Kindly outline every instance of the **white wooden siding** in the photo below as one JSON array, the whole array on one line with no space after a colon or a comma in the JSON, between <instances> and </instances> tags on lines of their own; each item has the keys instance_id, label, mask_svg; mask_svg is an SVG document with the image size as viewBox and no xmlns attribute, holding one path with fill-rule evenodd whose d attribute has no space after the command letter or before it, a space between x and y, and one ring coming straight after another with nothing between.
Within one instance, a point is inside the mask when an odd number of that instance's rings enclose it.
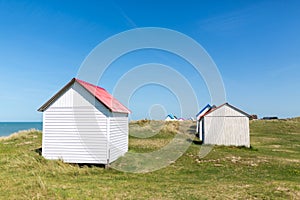
<instances>
[{"instance_id":1,"label":"white wooden siding","mask_svg":"<svg viewBox=\"0 0 300 200\"><path fill-rule=\"evenodd\" d=\"M79 84L75 82L72 86L53 103L43 114L43 136L42 153L45 158L50 159L61 159L65 162L72 163L96 163L107 164L108 161L112 162L124 154L128 151L128 114L120 113L111 113L108 108L101 103L92 95Z\"/></svg>"},{"instance_id":2,"label":"white wooden siding","mask_svg":"<svg viewBox=\"0 0 300 200\"><path fill-rule=\"evenodd\" d=\"M110 112L103 104L96 100L94 96L93 96L85 89L79 84L76 81L68 90L51 105L48 109L52 108L76 108L91 107L95 107L106 116L108 116L111 114Z\"/></svg>"},{"instance_id":3,"label":"white wooden siding","mask_svg":"<svg viewBox=\"0 0 300 200\"><path fill-rule=\"evenodd\" d=\"M43 124L44 128L43 141L44 139L43 153L44 157L50 159L61 159L66 162L75 163L106 163L107 161L106 147L107 143L106 126L106 116L91 106L90 108L82 108L73 110L69 108L52 109L50 108L44 112L45 120ZM84 111L85 115L83 117L80 113Z\"/></svg>"},{"instance_id":4,"label":"white wooden siding","mask_svg":"<svg viewBox=\"0 0 300 200\"><path fill-rule=\"evenodd\" d=\"M110 162L114 161L119 157L125 154L128 150L128 114L118 113L113 113L112 117L110 117L110 155Z\"/></svg>"},{"instance_id":5,"label":"white wooden siding","mask_svg":"<svg viewBox=\"0 0 300 200\"><path fill-rule=\"evenodd\" d=\"M230 145L237 146L243 146L250 147L249 123L249 118L245 115L230 107L226 105L208 114L204 118L204 127L200 127L204 129L204 139L203 137L204 144Z\"/></svg>"},{"instance_id":6,"label":"white wooden siding","mask_svg":"<svg viewBox=\"0 0 300 200\"><path fill-rule=\"evenodd\" d=\"M43 156L48 159L60 159L70 163L101 163L106 164L108 159L107 154L107 132L106 119L109 112L107 108L97 101L95 102L92 95L91 95L80 86L74 85L66 92L44 112L43 135Z\"/></svg>"},{"instance_id":7,"label":"white wooden siding","mask_svg":"<svg viewBox=\"0 0 300 200\"><path fill-rule=\"evenodd\" d=\"M250 145L249 130L249 121L248 117L205 117L204 122L204 133L205 131L204 142L206 144L229 145L238 146L244 146L249 147Z\"/></svg>"}]
</instances>

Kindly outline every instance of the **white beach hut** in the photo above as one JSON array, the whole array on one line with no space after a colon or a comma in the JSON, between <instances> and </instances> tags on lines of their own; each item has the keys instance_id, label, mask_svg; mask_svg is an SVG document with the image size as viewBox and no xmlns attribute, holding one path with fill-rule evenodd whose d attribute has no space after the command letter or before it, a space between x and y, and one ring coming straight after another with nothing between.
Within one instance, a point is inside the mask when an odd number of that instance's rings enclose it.
<instances>
[{"instance_id":1,"label":"white beach hut","mask_svg":"<svg viewBox=\"0 0 300 200\"><path fill-rule=\"evenodd\" d=\"M202 134L199 134L201 131L200 129L202 128L201 123L201 119L205 114L206 113L212 108L212 105L211 107L208 103L204 108L197 113L196 118L197 122L196 123L196 133L198 133L199 135L199 139L202 140Z\"/></svg>"},{"instance_id":2,"label":"white beach hut","mask_svg":"<svg viewBox=\"0 0 300 200\"><path fill-rule=\"evenodd\" d=\"M81 80L73 78L73 79L40 108L37 110L43 112L43 127L42 150L42 155L47 159L61 159L65 162L72 163L83 163L108 164L114 161L128 151L128 114L131 112L104 89Z\"/></svg>"},{"instance_id":3,"label":"white beach hut","mask_svg":"<svg viewBox=\"0 0 300 200\"><path fill-rule=\"evenodd\" d=\"M172 114L170 114L166 116L165 121L177 121L177 117Z\"/></svg>"},{"instance_id":4,"label":"white beach hut","mask_svg":"<svg viewBox=\"0 0 300 200\"><path fill-rule=\"evenodd\" d=\"M249 119L250 115L231 105L226 103L216 107L212 107L203 114L203 112L201 116L197 121L199 134L200 139L203 141L203 144L208 144L240 146L250 147Z\"/></svg>"}]
</instances>

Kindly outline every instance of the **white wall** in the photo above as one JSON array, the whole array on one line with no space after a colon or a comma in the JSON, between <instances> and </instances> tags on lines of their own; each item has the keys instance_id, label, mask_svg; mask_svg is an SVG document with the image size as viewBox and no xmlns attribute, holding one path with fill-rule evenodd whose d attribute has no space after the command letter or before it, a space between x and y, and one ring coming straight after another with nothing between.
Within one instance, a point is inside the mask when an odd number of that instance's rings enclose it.
<instances>
[{"instance_id":1,"label":"white wall","mask_svg":"<svg viewBox=\"0 0 300 200\"><path fill-rule=\"evenodd\" d=\"M204 142L206 144L229 145L238 146L243 146L250 147L249 123L249 118L243 114L233 109L226 105L210 113L204 117L204 133L205 131Z\"/></svg>"},{"instance_id":2,"label":"white wall","mask_svg":"<svg viewBox=\"0 0 300 200\"><path fill-rule=\"evenodd\" d=\"M95 98L79 85L76 83L72 87L47 109L44 113L43 120L44 118L43 129L43 156L48 159L60 159L70 163L101 163L106 164L108 159L107 150L108 146L107 137L107 115L109 115L109 110L96 100L96 108L93 104Z\"/></svg>"},{"instance_id":3,"label":"white wall","mask_svg":"<svg viewBox=\"0 0 300 200\"><path fill-rule=\"evenodd\" d=\"M119 157L125 154L128 150L128 114L120 113L113 113L112 117L110 117L110 153L109 151L110 158L110 162L114 161Z\"/></svg>"}]
</instances>

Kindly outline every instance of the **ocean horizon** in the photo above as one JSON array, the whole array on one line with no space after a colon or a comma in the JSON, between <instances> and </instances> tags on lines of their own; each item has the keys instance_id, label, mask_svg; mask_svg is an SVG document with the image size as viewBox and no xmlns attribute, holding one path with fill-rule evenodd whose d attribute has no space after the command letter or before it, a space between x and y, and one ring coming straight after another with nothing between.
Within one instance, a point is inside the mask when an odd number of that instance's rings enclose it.
<instances>
[{"instance_id":1,"label":"ocean horizon","mask_svg":"<svg viewBox=\"0 0 300 200\"><path fill-rule=\"evenodd\" d=\"M23 130L33 129L42 130L42 122L0 122L0 137L4 136L8 136L12 134L13 133Z\"/></svg>"}]
</instances>

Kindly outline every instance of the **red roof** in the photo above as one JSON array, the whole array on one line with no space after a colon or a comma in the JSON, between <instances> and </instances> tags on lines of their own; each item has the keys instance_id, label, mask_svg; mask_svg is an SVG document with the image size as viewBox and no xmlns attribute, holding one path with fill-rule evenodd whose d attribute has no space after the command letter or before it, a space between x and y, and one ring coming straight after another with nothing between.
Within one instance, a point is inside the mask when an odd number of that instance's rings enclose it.
<instances>
[{"instance_id":1,"label":"red roof","mask_svg":"<svg viewBox=\"0 0 300 200\"><path fill-rule=\"evenodd\" d=\"M94 96L101 102L109 109L113 112L128 113L130 113L130 110L128 109L123 105L116 99L103 88L100 87L78 79L74 79L82 86Z\"/></svg>"},{"instance_id":2,"label":"red roof","mask_svg":"<svg viewBox=\"0 0 300 200\"><path fill-rule=\"evenodd\" d=\"M84 88L92 95L112 112L125 113L130 113L130 110L127 108L116 99L103 88L75 78L74 78L64 87L40 108L39 107L38 111L44 111L70 87L75 83L75 80L77 82Z\"/></svg>"}]
</instances>

